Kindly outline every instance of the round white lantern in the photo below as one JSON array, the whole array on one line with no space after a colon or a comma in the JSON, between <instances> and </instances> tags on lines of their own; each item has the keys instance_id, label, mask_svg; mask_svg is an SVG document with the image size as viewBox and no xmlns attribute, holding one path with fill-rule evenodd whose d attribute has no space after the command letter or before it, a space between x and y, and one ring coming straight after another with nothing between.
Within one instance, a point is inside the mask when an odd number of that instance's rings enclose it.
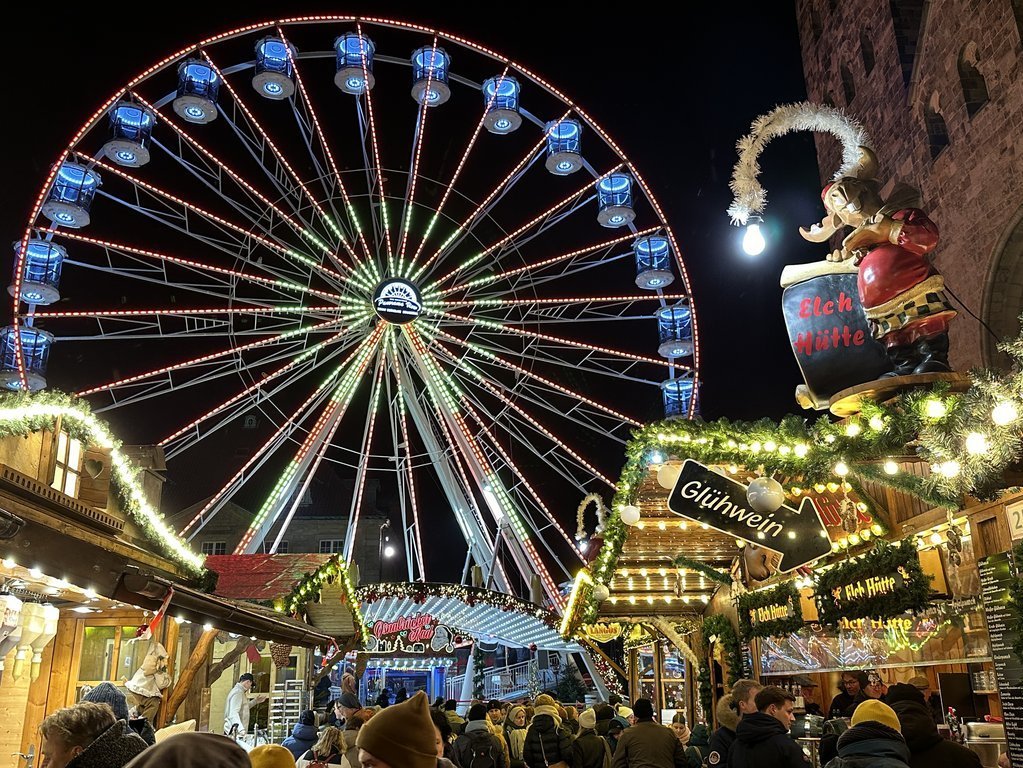
<instances>
[{"instance_id":1,"label":"round white lantern","mask_svg":"<svg viewBox=\"0 0 1023 768\"><path fill-rule=\"evenodd\" d=\"M633 505L628 505L623 507L620 513L621 520L626 524L632 526L636 525L639 521L641 517L641 512L639 508Z\"/></svg>"},{"instance_id":2,"label":"round white lantern","mask_svg":"<svg viewBox=\"0 0 1023 768\"><path fill-rule=\"evenodd\" d=\"M785 500L784 489L779 482L769 477L761 477L754 480L749 484L747 492L747 499L750 505L756 512L763 513L773 512L780 508Z\"/></svg>"}]
</instances>

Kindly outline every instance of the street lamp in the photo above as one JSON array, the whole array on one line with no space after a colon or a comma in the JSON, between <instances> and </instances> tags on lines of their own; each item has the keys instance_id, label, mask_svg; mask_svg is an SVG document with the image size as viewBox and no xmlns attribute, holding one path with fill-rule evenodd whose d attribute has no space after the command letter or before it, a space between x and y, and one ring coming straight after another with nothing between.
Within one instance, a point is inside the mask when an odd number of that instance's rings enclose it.
<instances>
[{"instance_id":1,"label":"street lamp","mask_svg":"<svg viewBox=\"0 0 1023 768\"><path fill-rule=\"evenodd\" d=\"M750 256L756 256L762 253L766 246L766 242L760 228L762 221L761 217L752 215L749 219L742 242L742 246L745 253Z\"/></svg>"},{"instance_id":2,"label":"street lamp","mask_svg":"<svg viewBox=\"0 0 1023 768\"><path fill-rule=\"evenodd\" d=\"M389 520L387 520L380 526L379 537L379 552L382 558L392 558L396 553L396 549L390 539L391 528Z\"/></svg>"}]
</instances>

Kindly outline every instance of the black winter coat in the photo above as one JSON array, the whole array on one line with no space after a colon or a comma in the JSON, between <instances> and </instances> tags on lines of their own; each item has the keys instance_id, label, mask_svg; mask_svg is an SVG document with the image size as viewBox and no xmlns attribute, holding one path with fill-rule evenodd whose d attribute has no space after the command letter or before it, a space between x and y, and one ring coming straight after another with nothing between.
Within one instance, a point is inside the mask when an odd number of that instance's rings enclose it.
<instances>
[{"instance_id":1,"label":"black winter coat","mask_svg":"<svg viewBox=\"0 0 1023 768\"><path fill-rule=\"evenodd\" d=\"M725 726L721 726L712 733L709 743L709 750L708 763L711 767L720 765L724 766L728 764L728 760L731 748L736 736L735 731Z\"/></svg>"},{"instance_id":2,"label":"black winter coat","mask_svg":"<svg viewBox=\"0 0 1023 768\"><path fill-rule=\"evenodd\" d=\"M576 768L571 736L564 729L560 728L550 715L536 715L533 719L528 729L523 751L523 760L527 768L545 768L560 761L566 762L570 768Z\"/></svg>"},{"instance_id":3,"label":"black winter coat","mask_svg":"<svg viewBox=\"0 0 1023 768\"><path fill-rule=\"evenodd\" d=\"M608 742L592 730L588 729L581 731L573 743L574 764L575 768L603 768L605 755L610 753L610 746L604 747Z\"/></svg>"},{"instance_id":4,"label":"black winter coat","mask_svg":"<svg viewBox=\"0 0 1023 768\"><path fill-rule=\"evenodd\" d=\"M731 747L728 765L732 768L809 768L810 764L805 757L800 745L791 738L787 729L775 718L760 712L744 715L737 727L735 740Z\"/></svg>"},{"instance_id":5,"label":"black winter coat","mask_svg":"<svg viewBox=\"0 0 1023 768\"><path fill-rule=\"evenodd\" d=\"M909 764L911 768L981 768L981 762L978 755L965 747L940 736L933 721L929 707L913 701L899 701L892 705L900 721L902 734L905 739L910 752Z\"/></svg>"},{"instance_id":6,"label":"black winter coat","mask_svg":"<svg viewBox=\"0 0 1023 768\"><path fill-rule=\"evenodd\" d=\"M130 728L125 720L118 720L104 731L76 757L67 764L67 768L121 768L149 747L146 742Z\"/></svg>"},{"instance_id":7,"label":"black winter coat","mask_svg":"<svg viewBox=\"0 0 1023 768\"><path fill-rule=\"evenodd\" d=\"M909 750L904 739L898 732L877 722L868 721L857 724L846 731L837 739L838 755L827 764L826 768L907 768L909 764ZM940 768L937 764L930 768Z\"/></svg>"}]
</instances>

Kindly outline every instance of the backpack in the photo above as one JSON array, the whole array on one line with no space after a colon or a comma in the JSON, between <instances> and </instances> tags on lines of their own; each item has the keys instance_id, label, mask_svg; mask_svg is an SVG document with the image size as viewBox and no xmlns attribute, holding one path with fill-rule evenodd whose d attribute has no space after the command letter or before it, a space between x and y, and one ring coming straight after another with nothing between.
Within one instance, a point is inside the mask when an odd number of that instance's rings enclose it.
<instances>
[{"instance_id":1,"label":"backpack","mask_svg":"<svg viewBox=\"0 0 1023 768\"><path fill-rule=\"evenodd\" d=\"M495 741L489 732L477 732L470 735L466 756L469 763L462 768L496 768L497 763L494 753Z\"/></svg>"},{"instance_id":2,"label":"backpack","mask_svg":"<svg viewBox=\"0 0 1023 768\"><path fill-rule=\"evenodd\" d=\"M305 768L329 768L328 764L325 760L321 760L314 750L313 753L313 760L306 764Z\"/></svg>"}]
</instances>

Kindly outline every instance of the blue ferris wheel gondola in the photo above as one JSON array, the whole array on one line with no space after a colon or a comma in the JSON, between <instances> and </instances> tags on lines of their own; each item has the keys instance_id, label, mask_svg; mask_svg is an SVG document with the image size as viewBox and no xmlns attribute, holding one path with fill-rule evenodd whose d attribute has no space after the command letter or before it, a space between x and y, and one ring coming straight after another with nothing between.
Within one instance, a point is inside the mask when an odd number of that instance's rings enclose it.
<instances>
[{"instance_id":1,"label":"blue ferris wheel gondola","mask_svg":"<svg viewBox=\"0 0 1023 768\"><path fill-rule=\"evenodd\" d=\"M686 357L692 355L694 350L691 309L686 303L681 302L675 305L659 308L655 314L658 323L659 341L658 353L662 356L668 358Z\"/></svg>"},{"instance_id":2,"label":"blue ferris wheel gondola","mask_svg":"<svg viewBox=\"0 0 1023 768\"><path fill-rule=\"evenodd\" d=\"M450 57L442 48L429 46L417 49L412 55L413 77L412 97L420 104L424 104L428 107L438 106L446 102L450 97L449 77Z\"/></svg>"},{"instance_id":3,"label":"blue ferris wheel gondola","mask_svg":"<svg viewBox=\"0 0 1023 768\"><path fill-rule=\"evenodd\" d=\"M63 262L67 255L65 247L43 239L34 238L29 240L23 252L21 241L16 241L13 245L16 257L21 256L21 272L20 299L28 304L45 305L53 304L60 299L59 286ZM16 289L14 281L8 288L9 293L14 297Z\"/></svg>"},{"instance_id":4,"label":"blue ferris wheel gondola","mask_svg":"<svg viewBox=\"0 0 1023 768\"><path fill-rule=\"evenodd\" d=\"M521 126L522 120L519 110L519 101L521 87L516 78L507 75L488 79L483 83L482 90L484 105L487 111L483 122L489 132L497 134L507 134L513 132Z\"/></svg>"},{"instance_id":5,"label":"blue ferris wheel gondola","mask_svg":"<svg viewBox=\"0 0 1023 768\"><path fill-rule=\"evenodd\" d=\"M181 118L189 122L199 124L209 123L218 117L217 102L221 81L220 76L212 67L200 60L190 59L178 66L178 82L177 95L173 102L173 109Z\"/></svg>"},{"instance_id":6,"label":"blue ferris wheel gondola","mask_svg":"<svg viewBox=\"0 0 1023 768\"><path fill-rule=\"evenodd\" d=\"M568 175L577 171L583 167L583 161L581 155L581 124L577 121L570 118L548 122L545 128L547 157L544 165L551 174L562 176Z\"/></svg>"},{"instance_id":7,"label":"blue ferris wheel gondola","mask_svg":"<svg viewBox=\"0 0 1023 768\"><path fill-rule=\"evenodd\" d=\"M97 189L101 186L101 178L99 174L83 165L73 162L65 162L60 166L49 192L47 200L41 208L41 213L57 225L73 228L83 228L91 222L90 208Z\"/></svg>"},{"instance_id":8,"label":"blue ferris wheel gondola","mask_svg":"<svg viewBox=\"0 0 1023 768\"><path fill-rule=\"evenodd\" d=\"M660 235L653 235L637 239L633 245L636 267L636 274L635 283L640 289L651 290L663 289L674 281L674 275L671 270L671 257L670 244L667 237Z\"/></svg>"},{"instance_id":9,"label":"blue ferris wheel gondola","mask_svg":"<svg viewBox=\"0 0 1023 768\"><path fill-rule=\"evenodd\" d=\"M688 374L684 377L669 379L662 382L661 387L664 406L665 417L669 419L676 418L684 418L688 417L694 391L694 381Z\"/></svg>"},{"instance_id":10,"label":"blue ferris wheel gondola","mask_svg":"<svg viewBox=\"0 0 1023 768\"><path fill-rule=\"evenodd\" d=\"M102 151L110 160L119 165L129 167L140 167L150 162L150 145L152 131L155 125L155 117L152 111L138 104L122 101L109 110L110 138L103 146Z\"/></svg>"},{"instance_id":11,"label":"blue ferris wheel gondola","mask_svg":"<svg viewBox=\"0 0 1023 768\"><path fill-rule=\"evenodd\" d=\"M354 33L348 33L335 39L334 46L336 53L336 72L334 80L337 87L347 94L360 95L374 87L375 79L373 72L375 45L370 38Z\"/></svg>"},{"instance_id":12,"label":"blue ferris wheel gondola","mask_svg":"<svg viewBox=\"0 0 1023 768\"><path fill-rule=\"evenodd\" d=\"M28 326L22 326L19 330L28 391L37 391L46 388L45 374L50 351L54 338L51 333ZM16 337L13 326L8 326L0 329L0 386L10 390L21 391L24 387L18 371Z\"/></svg>"},{"instance_id":13,"label":"blue ferris wheel gondola","mask_svg":"<svg viewBox=\"0 0 1023 768\"><path fill-rule=\"evenodd\" d=\"M633 208L632 179L628 174L614 173L599 180L596 185L598 197L598 222L601 226L609 228L616 228L628 225L635 219L635 212Z\"/></svg>"},{"instance_id":14,"label":"blue ferris wheel gondola","mask_svg":"<svg viewBox=\"0 0 1023 768\"><path fill-rule=\"evenodd\" d=\"M297 53L295 48L277 37L269 36L259 41L255 47L256 62L254 75L252 81L253 88L261 95L272 100L285 100L295 93L294 68L293 60Z\"/></svg>"}]
</instances>

